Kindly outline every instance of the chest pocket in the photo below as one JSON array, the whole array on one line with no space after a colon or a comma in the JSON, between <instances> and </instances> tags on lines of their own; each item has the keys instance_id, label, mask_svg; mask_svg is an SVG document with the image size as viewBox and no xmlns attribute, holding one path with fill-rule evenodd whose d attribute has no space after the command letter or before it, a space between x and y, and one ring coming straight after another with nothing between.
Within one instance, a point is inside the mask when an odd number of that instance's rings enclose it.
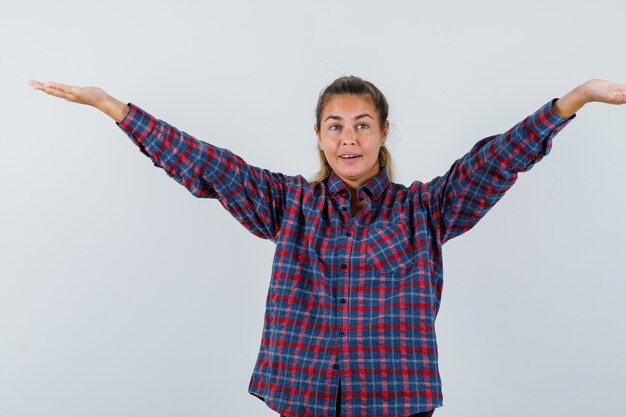
<instances>
[{"instance_id":1,"label":"chest pocket","mask_svg":"<svg viewBox=\"0 0 626 417\"><path fill-rule=\"evenodd\" d=\"M412 266L414 252L410 242L409 229L404 223L388 223L380 225L372 226L367 233L366 243L367 247L366 252L367 256L366 263L371 268L388 272L399 272Z\"/></svg>"}]
</instances>

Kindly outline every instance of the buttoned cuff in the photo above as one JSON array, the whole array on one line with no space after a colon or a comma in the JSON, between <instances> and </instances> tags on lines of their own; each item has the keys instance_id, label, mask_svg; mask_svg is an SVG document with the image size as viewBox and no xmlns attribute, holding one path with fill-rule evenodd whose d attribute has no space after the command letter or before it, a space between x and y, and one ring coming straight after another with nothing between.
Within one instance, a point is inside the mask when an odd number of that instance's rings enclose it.
<instances>
[{"instance_id":1,"label":"buttoned cuff","mask_svg":"<svg viewBox=\"0 0 626 417\"><path fill-rule=\"evenodd\" d=\"M568 118L561 117L554 111L554 104L559 98L553 98L533 114L528 117L527 126L542 139L548 139L555 135L562 129L572 120L577 116L574 114Z\"/></svg>"},{"instance_id":2,"label":"buttoned cuff","mask_svg":"<svg viewBox=\"0 0 626 417\"><path fill-rule=\"evenodd\" d=\"M148 144L144 142L155 128L157 119L139 107L129 102L127 104L130 109L121 122L116 123L129 137L139 148L141 152L148 156L151 156L148 150Z\"/></svg>"},{"instance_id":3,"label":"buttoned cuff","mask_svg":"<svg viewBox=\"0 0 626 417\"><path fill-rule=\"evenodd\" d=\"M545 156L550 153L554 136L556 135L575 118L575 114L568 118L561 117L554 111L554 104L559 98L554 98L544 105L534 113L526 117L521 123L512 130L513 148L507 147L512 156L512 165L517 172L522 172L527 171Z\"/></svg>"}]
</instances>

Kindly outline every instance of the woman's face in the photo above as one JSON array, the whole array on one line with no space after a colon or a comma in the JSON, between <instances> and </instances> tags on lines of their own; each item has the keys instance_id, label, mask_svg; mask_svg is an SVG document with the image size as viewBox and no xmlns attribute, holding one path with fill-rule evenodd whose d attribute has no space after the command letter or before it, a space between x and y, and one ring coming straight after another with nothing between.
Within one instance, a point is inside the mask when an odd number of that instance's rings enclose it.
<instances>
[{"instance_id":1,"label":"woman's face","mask_svg":"<svg viewBox=\"0 0 626 417\"><path fill-rule=\"evenodd\" d=\"M378 114L373 104L368 96L354 95L337 95L328 100L323 110L319 130L315 128L319 146L322 150L331 168L344 182L349 188L356 190L379 172L379 165L378 160L379 150L386 140L388 129L388 120L384 127L380 125Z\"/></svg>"}]
</instances>

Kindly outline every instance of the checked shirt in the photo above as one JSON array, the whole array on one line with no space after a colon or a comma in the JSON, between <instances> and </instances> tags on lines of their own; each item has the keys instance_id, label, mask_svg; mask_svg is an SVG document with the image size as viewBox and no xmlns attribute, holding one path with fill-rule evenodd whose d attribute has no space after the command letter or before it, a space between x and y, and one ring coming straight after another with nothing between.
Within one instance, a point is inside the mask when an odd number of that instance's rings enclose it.
<instances>
[{"instance_id":1,"label":"checked shirt","mask_svg":"<svg viewBox=\"0 0 626 417\"><path fill-rule=\"evenodd\" d=\"M339 381L342 387L342 415L350 417L404 417L443 405L435 327L443 287L442 244L472 228L516 181L518 173L526 171L551 151L552 138L576 116L565 119L553 112L554 99L504 133L481 139L443 175L424 183L416 180L408 186L391 183L384 168L358 190L358 198L364 200L364 206L354 217L351 213L349 191L334 172L323 182L311 183L301 176L289 176L252 166L231 151L200 141L129 103L130 110L119 126L151 161L198 198L217 198L221 205L253 234L276 243L259 353L247 391L263 400L272 410L289 417L323 417L335 415L335 402Z\"/></svg>"}]
</instances>

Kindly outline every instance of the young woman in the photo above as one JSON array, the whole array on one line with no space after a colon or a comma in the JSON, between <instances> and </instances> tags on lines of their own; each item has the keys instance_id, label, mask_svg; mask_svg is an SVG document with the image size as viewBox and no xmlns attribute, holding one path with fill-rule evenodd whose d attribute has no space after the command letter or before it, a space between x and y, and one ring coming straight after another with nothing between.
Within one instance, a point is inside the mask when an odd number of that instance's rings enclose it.
<instances>
[{"instance_id":1,"label":"young woman","mask_svg":"<svg viewBox=\"0 0 626 417\"><path fill-rule=\"evenodd\" d=\"M321 170L311 182L300 176L289 176L252 166L233 153L193 138L130 103L125 104L97 88L30 81L33 87L54 96L95 107L112 117L144 154L197 197L217 199L249 232L277 243L259 353L248 390L281 415L293 417L362 416L406 417L431 415L442 403L435 325L443 285L442 244L472 228L516 181L518 173L528 170L550 151L552 138L573 119L581 106L592 101L619 104L626 102L626 86L602 80L591 80L577 87L560 99L553 99L504 133L481 139L443 175L425 183L416 181L408 186L392 183L391 157L385 146L388 132L388 106L384 95L372 84L357 77L341 77L320 94L314 129L319 147Z\"/></svg>"}]
</instances>

